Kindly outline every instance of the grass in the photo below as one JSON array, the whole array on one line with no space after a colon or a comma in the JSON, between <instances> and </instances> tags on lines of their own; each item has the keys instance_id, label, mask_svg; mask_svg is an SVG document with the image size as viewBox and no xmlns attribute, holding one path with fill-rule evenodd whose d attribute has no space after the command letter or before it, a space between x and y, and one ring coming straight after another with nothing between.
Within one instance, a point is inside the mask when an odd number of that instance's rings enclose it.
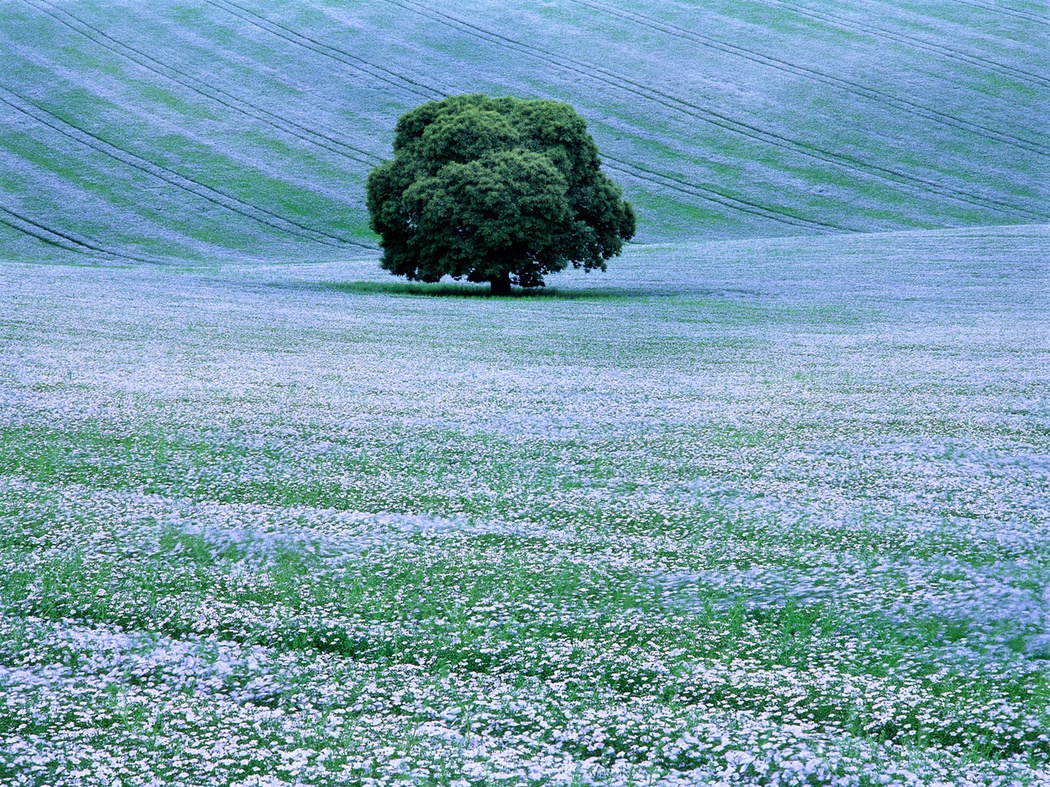
<instances>
[{"instance_id":1,"label":"grass","mask_svg":"<svg viewBox=\"0 0 1050 787\"><path fill-rule=\"evenodd\" d=\"M1046 628L1050 580L1045 528L1047 431L1039 407L1046 308L1037 286L1047 230L1032 228L633 247L601 278L566 272L560 297L459 297L482 289L375 281L375 260L316 265L98 268L28 264L4 268L5 405L0 441L0 684L0 776L13 784L151 784L397 783L678 784L729 778L748 784L1038 783L1047 776L1050 688L1039 640Z\"/></svg>"},{"instance_id":2,"label":"grass","mask_svg":"<svg viewBox=\"0 0 1050 787\"><path fill-rule=\"evenodd\" d=\"M640 297L629 292L610 291L606 289L577 289L567 290L555 287L527 288L513 287L510 296L492 296L488 285L482 285L454 282L429 283L396 281L325 282L322 286L341 292L371 295L401 295L434 297L477 298L541 299L604 301L613 300L625 300Z\"/></svg>"},{"instance_id":3,"label":"grass","mask_svg":"<svg viewBox=\"0 0 1050 787\"><path fill-rule=\"evenodd\" d=\"M0 151L0 321L0 782L21 787L364 785L995 785L1050 785L1050 430L1046 407L1049 136L1036 125L1047 55L1033 5L755 2L634 6L614 0L511 4L295 1L280 13L253 1L184 3L162 8L27 0L0 8L0 117L9 129ZM395 281L380 271L361 190L369 169L387 156L396 117L430 97L476 90L573 102L639 215L640 238L602 274L566 270L543 287L491 298L487 285ZM67 233L113 254L64 252L33 237Z\"/></svg>"}]
</instances>

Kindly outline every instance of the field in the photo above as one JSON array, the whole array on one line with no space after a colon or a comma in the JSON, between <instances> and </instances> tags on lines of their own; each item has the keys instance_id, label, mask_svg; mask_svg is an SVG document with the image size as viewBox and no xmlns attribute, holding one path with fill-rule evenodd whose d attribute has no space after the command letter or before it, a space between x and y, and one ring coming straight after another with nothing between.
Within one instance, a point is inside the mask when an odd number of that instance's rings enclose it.
<instances>
[{"instance_id":1,"label":"field","mask_svg":"<svg viewBox=\"0 0 1050 787\"><path fill-rule=\"evenodd\" d=\"M290 0L277 9L259 0L190 0L150 4L127 0L0 0L0 152L0 247L20 256L69 255L147 260L240 258L307 261L345 259L374 244L364 209L363 184L368 170L390 156L395 118L426 100L472 92L569 101L585 116L610 174L639 211L641 241L766 237L1050 222L1050 129L1039 120L1050 114L1050 54L1045 3L1016 0L896 0L665 0L642 7L628 0L444 0L440 5L412 0Z\"/></svg>"},{"instance_id":2,"label":"field","mask_svg":"<svg viewBox=\"0 0 1050 787\"><path fill-rule=\"evenodd\" d=\"M544 297L493 299L386 280L370 257L330 264L172 268L6 264L3 274L0 681L0 782L15 784L965 784L1050 784L1050 446L1047 227L635 246L603 276L567 275Z\"/></svg>"},{"instance_id":3,"label":"field","mask_svg":"<svg viewBox=\"0 0 1050 787\"><path fill-rule=\"evenodd\" d=\"M1050 787L1050 146L1046 4L1024 0L762 0L286 1L0 0L0 784L24 787L269 787L301 785L886 785ZM421 286L385 275L363 203L367 172L389 156L397 116L427 100L468 92L570 101L586 119L608 171L638 211L639 234L605 274L559 273L539 292L498 299L456 281Z\"/></svg>"}]
</instances>

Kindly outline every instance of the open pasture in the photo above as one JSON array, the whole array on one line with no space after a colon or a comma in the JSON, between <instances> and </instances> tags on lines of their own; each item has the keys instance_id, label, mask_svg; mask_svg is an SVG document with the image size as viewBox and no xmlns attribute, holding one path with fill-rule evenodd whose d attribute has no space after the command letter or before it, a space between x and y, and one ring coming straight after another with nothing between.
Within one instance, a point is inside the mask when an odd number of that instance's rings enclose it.
<instances>
[{"instance_id":1,"label":"open pasture","mask_svg":"<svg viewBox=\"0 0 1050 787\"><path fill-rule=\"evenodd\" d=\"M561 275L546 297L491 299L397 283L379 272L374 257L324 264L105 267L5 262L0 278L0 783L28 785L531 784L1050 784L1050 292L1047 226L632 246L605 276Z\"/></svg>"}]
</instances>

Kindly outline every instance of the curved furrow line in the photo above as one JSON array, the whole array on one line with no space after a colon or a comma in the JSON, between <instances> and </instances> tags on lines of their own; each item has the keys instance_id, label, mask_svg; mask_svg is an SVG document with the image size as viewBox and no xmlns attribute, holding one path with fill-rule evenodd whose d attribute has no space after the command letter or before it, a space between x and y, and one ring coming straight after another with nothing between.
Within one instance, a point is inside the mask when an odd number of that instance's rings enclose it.
<instances>
[{"instance_id":1,"label":"curved furrow line","mask_svg":"<svg viewBox=\"0 0 1050 787\"><path fill-rule=\"evenodd\" d=\"M799 217L792 217L783 215L772 209L722 194L716 190L703 187L696 187L686 181L677 181L681 184L692 187L695 191L688 191L678 186L677 190L692 196L701 196L729 207L756 215L796 226L819 226L829 228L842 229L834 225L813 221ZM640 167L606 156L607 160L618 161L622 167L631 167L638 171L643 171ZM635 173L634 177L641 180L656 183L667 188L675 188ZM644 170L652 176L661 177L673 181L678 179L650 170ZM448 93L434 89L439 98L447 97ZM215 0L204 0L212 5L216 5ZM230 5L237 5L229 0L221 0ZM258 16L252 12L246 12Z\"/></svg>"},{"instance_id":2,"label":"curved furrow line","mask_svg":"<svg viewBox=\"0 0 1050 787\"><path fill-rule=\"evenodd\" d=\"M215 205L275 230L334 247L351 245L372 249L365 244L344 238L307 226L269 210L257 206L196 181L172 169L155 163L113 144L46 109L35 102L5 87L0 86L0 102L65 136L100 153ZM16 101L5 98L2 94L15 97Z\"/></svg>"},{"instance_id":3,"label":"curved furrow line","mask_svg":"<svg viewBox=\"0 0 1050 787\"><path fill-rule=\"evenodd\" d=\"M91 256L92 252L116 259L128 259L140 262L151 263L156 261L143 258L117 253L104 248L93 243L75 238L67 233L61 232L31 219L4 206L0 205L0 211L13 219L0 215L0 222L18 231L35 238L47 244L70 251Z\"/></svg>"},{"instance_id":4,"label":"curved furrow line","mask_svg":"<svg viewBox=\"0 0 1050 787\"><path fill-rule=\"evenodd\" d=\"M831 152L805 141L789 138L743 122L621 76L602 68L571 59L488 30L444 13L431 11L407 0L385 0L387 2L479 39L535 58L570 72L615 88L739 135L858 174L912 188L922 195L938 193L945 198L989 210L1026 217L1036 221L1045 221L1049 214L1042 214L995 199L978 197L969 192L880 165L868 162L847 154Z\"/></svg>"},{"instance_id":5,"label":"curved furrow line","mask_svg":"<svg viewBox=\"0 0 1050 787\"><path fill-rule=\"evenodd\" d=\"M603 162L614 162L614 164L605 163L608 168L622 172L644 182L716 203L728 208L782 223L791 226L812 228L831 229L848 232L852 230L833 224L800 216L727 194L710 186L698 185L677 177L656 171L627 161L603 154Z\"/></svg>"},{"instance_id":6,"label":"curved furrow line","mask_svg":"<svg viewBox=\"0 0 1050 787\"><path fill-rule=\"evenodd\" d=\"M653 183L692 196L698 196L718 203L728 207L794 226L816 226L840 230L844 229L835 225L813 220L782 214L773 209L724 194L713 188L698 186L662 173L647 169L606 155L605 159L618 162L622 172L624 167L629 167L636 171L627 173L640 180ZM637 173L645 171L650 176L658 177L681 184L677 187L663 183ZM447 97L448 93L437 91L440 98ZM223 1L234 5L230 0ZM693 190L686 190L682 185ZM204 0L209 3L214 0Z\"/></svg>"},{"instance_id":7,"label":"curved furrow line","mask_svg":"<svg viewBox=\"0 0 1050 787\"><path fill-rule=\"evenodd\" d=\"M734 204L727 199L722 199L699 186L684 186L673 183L665 183L660 180L660 176L653 176L644 174L631 164L609 156L605 156L604 167L614 172L618 172L640 181L650 186L654 186L676 192L727 208L795 227L806 226L800 223L790 221L784 218L758 208L753 209L745 206Z\"/></svg>"},{"instance_id":8,"label":"curved furrow line","mask_svg":"<svg viewBox=\"0 0 1050 787\"><path fill-rule=\"evenodd\" d=\"M788 9L800 15L819 20L840 28L860 32L875 38L881 38L905 44L947 58L986 68L994 69L1011 76L1019 81L1044 87L1050 86L1050 78L1030 71L1005 64L977 55L970 54L929 42L920 38L903 35L887 29L863 24L782 0L767 0L773 4Z\"/></svg>"},{"instance_id":9,"label":"curved furrow line","mask_svg":"<svg viewBox=\"0 0 1050 787\"><path fill-rule=\"evenodd\" d=\"M0 223L21 233L30 236L47 244L69 251L85 254L90 253L92 247L72 240L66 236L51 230L46 231L60 238L60 240L45 235L43 230L31 224L29 228L25 227L26 220L0 205ZM7 214L15 217L14 222L2 214ZM112 254L103 250L101 253Z\"/></svg>"},{"instance_id":10,"label":"curved furrow line","mask_svg":"<svg viewBox=\"0 0 1050 787\"><path fill-rule=\"evenodd\" d=\"M422 82L410 79L390 69L377 65L344 50L302 34L286 26L269 19L229 0L203 0L206 4L210 5L254 26L291 43L361 70L389 84L428 100L436 97L444 97L446 93ZM373 73L365 69L372 69L378 73ZM231 5L236 11L230 10Z\"/></svg>"},{"instance_id":11,"label":"curved furrow line","mask_svg":"<svg viewBox=\"0 0 1050 787\"><path fill-rule=\"evenodd\" d=\"M965 5L1024 20L1050 26L1050 16L1046 17L1042 17L1017 9L1001 6L997 6L976 2L972 0L954 0L960 4Z\"/></svg>"},{"instance_id":12,"label":"curved furrow line","mask_svg":"<svg viewBox=\"0 0 1050 787\"><path fill-rule=\"evenodd\" d=\"M1018 137L981 124L959 118L949 114L865 85L751 50L631 11L624 11L589 0L569 0L569 1L615 17L757 63L778 71L791 73L820 82L839 89L847 93L890 105L905 112L1019 148L1035 154L1050 157L1050 150L1022 137Z\"/></svg>"},{"instance_id":13,"label":"curved furrow line","mask_svg":"<svg viewBox=\"0 0 1050 787\"><path fill-rule=\"evenodd\" d=\"M197 79L95 28L64 9L54 8L54 12L38 5L52 5L46 0L22 0L27 4L92 41L99 46L137 65L152 74L175 83L222 106L270 126L292 137L324 149L336 155L367 167L372 167L384 160L377 155L358 148L267 110L226 91ZM66 18L60 17L57 12L63 14Z\"/></svg>"}]
</instances>

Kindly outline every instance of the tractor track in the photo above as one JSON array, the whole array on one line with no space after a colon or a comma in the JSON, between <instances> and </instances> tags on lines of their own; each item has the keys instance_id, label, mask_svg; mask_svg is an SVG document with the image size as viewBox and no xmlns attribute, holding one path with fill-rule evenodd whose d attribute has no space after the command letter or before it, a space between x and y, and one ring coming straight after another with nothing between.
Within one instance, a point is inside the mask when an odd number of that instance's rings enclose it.
<instances>
[{"instance_id":1,"label":"tractor track","mask_svg":"<svg viewBox=\"0 0 1050 787\"><path fill-rule=\"evenodd\" d=\"M202 0L207 4L293 44L354 67L400 89L413 93L427 100L448 94L422 82L410 79L399 73L368 61L344 50L322 42L300 33L284 25L273 21L230 0ZM365 69L372 69L378 73L373 73ZM238 10L231 11L230 6Z\"/></svg>"},{"instance_id":2,"label":"tractor track","mask_svg":"<svg viewBox=\"0 0 1050 787\"><path fill-rule=\"evenodd\" d=\"M737 56L784 73L790 73L834 87L849 94L892 106L909 114L962 130L1042 156L1050 157L1050 149L1024 138L1005 133L996 129L943 112L859 83L773 57L708 36L632 11L625 11L591 0L568 0L578 5L723 52Z\"/></svg>"},{"instance_id":3,"label":"tractor track","mask_svg":"<svg viewBox=\"0 0 1050 787\"><path fill-rule=\"evenodd\" d=\"M811 228L832 229L837 231L852 232L853 230L820 220L810 219L727 194L709 186L697 185L686 180L603 154L602 158L609 169L621 172L641 181L692 196L736 210L791 226Z\"/></svg>"},{"instance_id":4,"label":"tractor track","mask_svg":"<svg viewBox=\"0 0 1050 787\"><path fill-rule=\"evenodd\" d=\"M1016 9L1000 6L996 6L980 3L973 0L955 0L957 3L985 10L994 13L1012 17L1026 21L1050 26L1050 18L1043 17Z\"/></svg>"},{"instance_id":5,"label":"tractor track","mask_svg":"<svg viewBox=\"0 0 1050 787\"><path fill-rule=\"evenodd\" d=\"M604 154L603 160L615 162L617 166L608 167L625 173L640 181L719 204L726 207L792 226L825 228L840 231L852 231L833 224L784 213L760 204L729 195L708 186L699 186L688 181ZM445 98L450 94L438 91L439 98Z\"/></svg>"},{"instance_id":6,"label":"tractor track","mask_svg":"<svg viewBox=\"0 0 1050 787\"><path fill-rule=\"evenodd\" d=\"M0 216L0 223L52 246L88 256L99 254L116 260L127 259L151 264L157 261L128 255L119 254L87 241L77 239L70 235L47 226L20 214L0 204L0 214L7 214Z\"/></svg>"},{"instance_id":7,"label":"tractor track","mask_svg":"<svg viewBox=\"0 0 1050 787\"><path fill-rule=\"evenodd\" d=\"M770 4L787 9L799 15L818 20L839 28L859 32L874 38L878 38L904 44L946 58L985 68L996 70L1030 86L1050 87L1050 78L1027 70L1011 66L977 55L972 55L918 38L897 33L893 31L836 16L783 0L767 0Z\"/></svg>"},{"instance_id":8,"label":"tractor track","mask_svg":"<svg viewBox=\"0 0 1050 787\"><path fill-rule=\"evenodd\" d=\"M696 187L683 180L646 169L606 156L609 161L619 162L619 170L624 171L624 167L631 167L634 171L629 173L644 182L714 201L720 205L799 227L811 227L816 226L837 229L842 229L808 219L785 216L772 209L740 199L722 194L715 190L703 187ZM274 34L293 43L300 44L289 37L304 38L289 27L271 21L229 0L220 0L221 4L215 0L203 0L209 4L220 8L227 4L236 7L259 21L255 21L239 14L234 15L258 27L271 31L267 25L272 25L286 31L287 35ZM425 88L436 94L434 98L447 98L448 92L438 88L427 86ZM660 182L652 176L662 177L681 185L673 186ZM326 48L332 48L313 39L306 39L313 44ZM418 75L413 75L413 84L424 85ZM309 46L310 50L317 51L314 46ZM646 172L649 176L638 173ZM399 75L403 80L408 78Z\"/></svg>"},{"instance_id":9,"label":"tractor track","mask_svg":"<svg viewBox=\"0 0 1050 787\"><path fill-rule=\"evenodd\" d=\"M40 5L50 6L49 0L22 0L27 4L104 48L134 63L148 72L179 85L227 108L265 124L301 141L320 147L334 154L363 166L371 167L383 160L380 156L358 148L269 111L226 91L203 82L101 31L61 8L66 19Z\"/></svg>"},{"instance_id":10,"label":"tractor track","mask_svg":"<svg viewBox=\"0 0 1050 787\"><path fill-rule=\"evenodd\" d=\"M683 180L606 156L607 160L619 162L621 171L626 167L630 167L635 171L628 173L637 179L682 193L719 203L724 206L794 226L802 226L807 227L818 226L826 228L841 229L837 226L803 218L786 215L761 205L722 194L715 189L695 186ZM227 0L220 0L225 4L232 5L261 20L259 24L251 20L247 21L265 29L264 24L273 24L294 36L299 35L284 26L274 23ZM435 93L437 98L446 98L450 93L434 88L429 88ZM398 77L417 84L423 84L418 78L412 80L398 72ZM216 0L203 0L209 4L221 7ZM657 178L662 178L678 185L660 182ZM327 46L311 39L307 39L321 46Z\"/></svg>"},{"instance_id":11,"label":"tractor track","mask_svg":"<svg viewBox=\"0 0 1050 787\"><path fill-rule=\"evenodd\" d=\"M274 230L330 246L341 247L348 245L371 248L365 244L315 229L269 210L257 206L199 182L165 166L157 164L109 142L50 111L31 100L8 88L0 86L0 102L65 136L124 164L222 208ZM4 97L3 93L14 96L23 106Z\"/></svg>"},{"instance_id":12,"label":"tractor track","mask_svg":"<svg viewBox=\"0 0 1050 787\"><path fill-rule=\"evenodd\" d=\"M926 196L937 193L948 199L997 212L1023 216L1031 220L1045 221L1048 216L995 199L978 197L969 192L880 165L866 162L851 155L831 152L806 142L789 138L734 119L714 111L623 77L604 69L532 46L441 12L432 11L409 0L385 0L389 3L486 42L538 59L567 71L615 88L739 135L858 174L911 188Z\"/></svg>"},{"instance_id":13,"label":"tractor track","mask_svg":"<svg viewBox=\"0 0 1050 787\"><path fill-rule=\"evenodd\" d=\"M473 37L518 52L748 138L870 177L899 184L922 193L939 192L942 197L1001 212L1019 213L1043 221L1046 217L1027 209L951 187L828 150L751 125L606 70L516 40L445 13L430 10L411 0L386 0L392 4ZM39 11L154 74L174 82L228 108L277 128L287 134L369 167L384 159L287 119L204 82L118 40L46 0L22 0ZM580 5L781 70L815 80L875 101L886 102L902 110L1046 157L1050 151L1028 140L1004 133L823 72L774 58L630 11L615 10L594 0L569 0ZM405 76L300 33L229 0L203 0L207 4L294 45L335 60L398 89L429 99L446 97L449 93L426 84L419 75ZM834 224L781 211L611 156L603 156L611 168L649 184L791 226L853 231ZM302 233L316 233L336 242L375 250L372 246L319 231L244 202L108 143L34 104L100 145L112 147L120 153L94 148L133 167L120 154L143 161L142 170L171 183L149 166L186 180L191 185L172 183L188 192L278 230L319 242L327 242ZM195 186L300 228L298 232L277 226L193 190ZM92 147L91 143L51 126L55 130ZM124 49L156 65L151 66L115 47ZM794 9L794 4L773 0L777 4ZM114 47L96 39L96 35L113 43ZM58 16L58 12L73 20L71 24ZM978 3L966 4L989 9ZM98 253L114 254L97 248Z\"/></svg>"}]
</instances>

